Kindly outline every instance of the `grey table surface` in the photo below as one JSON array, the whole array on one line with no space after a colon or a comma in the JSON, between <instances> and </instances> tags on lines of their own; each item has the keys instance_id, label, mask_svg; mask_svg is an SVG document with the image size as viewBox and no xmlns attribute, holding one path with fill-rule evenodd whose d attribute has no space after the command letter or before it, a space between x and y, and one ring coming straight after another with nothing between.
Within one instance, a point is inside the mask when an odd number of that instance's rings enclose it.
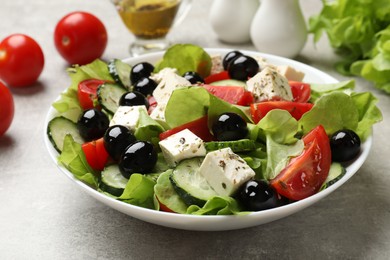
<instances>
[{"instance_id":1,"label":"grey table surface","mask_svg":"<svg viewBox=\"0 0 390 260\"><path fill-rule=\"evenodd\" d=\"M67 13L77 10L89 11L101 19L109 31L109 42L103 58L128 58L128 46L132 39L108 0L68 0L64 1L42 0L1 0L0 7L0 39L12 33L25 33L36 39L42 47L46 58L45 68L38 82L33 87L22 89L12 89L16 107L14 121L7 134L0 138L0 259L182 259L222 259L226 258L261 259L390 259L390 192L389 135L390 97L362 79L356 79L358 90L372 91L379 99L379 106L383 113L384 121L374 127L374 139L371 153L365 163L355 176L339 189L313 206L286 218L267 224L241 230L217 232L196 232L171 229L143 222L113 210L88 196L61 174L49 157L43 142L44 118L51 103L70 82L64 70L68 66L56 51L53 42L53 34L56 22ZM198 44L204 47L222 47L255 50L252 44L230 45L219 41L209 25L208 14L212 1L197 0L184 22L168 35L172 41ZM336 58L324 37L315 47L310 38L297 59L326 72L341 80L347 79L336 72L332 66ZM322 8L319 0L300 1L305 17L316 13Z\"/></svg>"}]
</instances>

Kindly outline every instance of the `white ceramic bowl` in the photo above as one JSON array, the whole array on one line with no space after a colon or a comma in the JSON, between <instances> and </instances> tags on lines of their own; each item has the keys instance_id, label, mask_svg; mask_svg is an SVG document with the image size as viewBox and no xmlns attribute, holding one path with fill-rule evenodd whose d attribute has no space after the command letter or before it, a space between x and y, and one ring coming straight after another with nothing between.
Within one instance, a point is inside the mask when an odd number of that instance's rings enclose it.
<instances>
[{"instance_id":1,"label":"white ceramic bowl","mask_svg":"<svg viewBox=\"0 0 390 260\"><path fill-rule=\"evenodd\" d=\"M283 218L299 211L317 202L337 189L356 173L368 156L372 143L372 137L369 137L362 145L361 153L346 169L346 174L338 181L328 188L308 198L287 205L272 209L256 212L243 216L198 216L169 213L143 208L122 202L109 197L93 189L87 185L73 177L71 173L61 165L58 165L57 160L58 153L53 147L46 133L46 127L49 121L56 115L56 111L51 107L48 112L45 121L44 140L50 157L64 175L65 175L75 184L88 194L108 206L128 215L141 220L159 225L173 228L189 230L210 231L231 230L245 228L259 225ZM256 52L243 51L243 53L254 56L260 56L266 58L268 62L277 65L289 65L305 73L304 82L327 83L333 83L338 81L329 75L314 68L296 61L271 55L264 54ZM130 64L135 64L142 61L146 61L154 63L162 57L163 53L154 53L133 58L125 59ZM206 49L207 53L214 54L219 53L223 55L231 50L223 49Z\"/></svg>"}]
</instances>

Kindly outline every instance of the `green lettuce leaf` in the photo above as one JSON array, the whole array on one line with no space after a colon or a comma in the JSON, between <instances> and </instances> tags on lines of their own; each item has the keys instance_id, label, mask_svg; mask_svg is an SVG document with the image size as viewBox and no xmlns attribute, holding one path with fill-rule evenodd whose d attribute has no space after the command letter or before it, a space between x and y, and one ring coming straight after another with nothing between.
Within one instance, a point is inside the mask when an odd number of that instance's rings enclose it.
<instances>
[{"instance_id":1,"label":"green lettuce leaf","mask_svg":"<svg viewBox=\"0 0 390 260\"><path fill-rule=\"evenodd\" d=\"M154 190L155 194L159 201L173 211L178 213L182 213L182 214L186 213L188 207L181 198L176 192L169 178L169 177L172 173L172 169L171 169L161 174L157 180L157 184L154 186Z\"/></svg>"},{"instance_id":2,"label":"green lettuce leaf","mask_svg":"<svg viewBox=\"0 0 390 260\"><path fill-rule=\"evenodd\" d=\"M380 110L376 105L378 100L372 93L368 92L364 92L362 93L352 93L351 97L356 106L358 110L359 115L359 119L358 126L356 130L357 133L363 142L370 134L372 130L372 126L376 123L380 122L383 118Z\"/></svg>"},{"instance_id":3,"label":"green lettuce leaf","mask_svg":"<svg viewBox=\"0 0 390 260\"><path fill-rule=\"evenodd\" d=\"M98 188L98 181L95 173L93 169L89 165L86 160L85 156L80 144L74 141L72 135L66 135L64 139L63 151L58 158L59 163L61 164L68 170L78 179L89 185L94 188Z\"/></svg>"},{"instance_id":4,"label":"green lettuce leaf","mask_svg":"<svg viewBox=\"0 0 390 260\"><path fill-rule=\"evenodd\" d=\"M234 198L230 197L221 197L217 196L208 200L204 206L202 207L196 206L198 205L193 205L189 206L187 210L187 214L198 215L225 215L244 214L248 214L244 212L240 212L241 210L238 203L237 202Z\"/></svg>"},{"instance_id":5,"label":"green lettuce leaf","mask_svg":"<svg viewBox=\"0 0 390 260\"><path fill-rule=\"evenodd\" d=\"M342 91L346 93L351 93L355 87L355 81L353 80L347 80L349 81L345 81L334 83L329 83L325 84L313 83L310 84L311 88L311 95L310 102L314 104L316 100L325 94L336 91Z\"/></svg>"},{"instance_id":6,"label":"green lettuce leaf","mask_svg":"<svg viewBox=\"0 0 390 260\"><path fill-rule=\"evenodd\" d=\"M202 48L198 46L190 44L175 44L166 51L162 59L159 63L155 65L155 73L163 69L168 67L177 69L180 76L189 71L194 71L198 73L204 78L210 74L212 62L210 57L208 53Z\"/></svg>"},{"instance_id":7,"label":"green lettuce leaf","mask_svg":"<svg viewBox=\"0 0 390 260\"><path fill-rule=\"evenodd\" d=\"M154 194L154 188L155 182L141 174L132 174L122 194L118 199L127 203L145 208L156 209L159 205L155 205Z\"/></svg>"},{"instance_id":8,"label":"green lettuce leaf","mask_svg":"<svg viewBox=\"0 0 390 260\"><path fill-rule=\"evenodd\" d=\"M143 109L139 109L140 113L140 115L137 127L134 133L135 136L137 140L148 141L157 146L158 146L159 138L159 134L166 130L156 121L149 116L147 112Z\"/></svg>"},{"instance_id":9,"label":"green lettuce leaf","mask_svg":"<svg viewBox=\"0 0 390 260\"><path fill-rule=\"evenodd\" d=\"M285 168L291 157L297 156L302 153L304 146L303 141L299 140L295 137L298 133L298 122L293 118L289 112L277 109L269 112L257 125L264 134L266 138L267 156L266 168L262 175L266 179L273 179L279 174L281 170Z\"/></svg>"},{"instance_id":10,"label":"green lettuce leaf","mask_svg":"<svg viewBox=\"0 0 390 260\"><path fill-rule=\"evenodd\" d=\"M317 100L312 109L303 115L299 121L300 128L302 129L304 134L306 134L311 130L317 126L322 125L325 129L326 133L329 135L341 129L349 129L355 131L357 130L359 119L359 112L352 98L348 95L344 93L340 92L333 92L323 96Z\"/></svg>"},{"instance_id":11,"label":"green lettuce leaf","mask_svg":"<svg viewBox=\"0 0 390 260\"><path fill-rule=\"evenodd\" d=\"M105 62L98 59L86 65L81 66L75 65L74 67L66 69L71 79L71 84L69 88L60 96L59 100L55 101L52 105L61 115L75 122L77 121L79 117L83 110L80 105L77 94L78 84L82 81L88 79L98 79L110 81L114 81L109 72L107 64Z\"/></svg>"}]
</instances>

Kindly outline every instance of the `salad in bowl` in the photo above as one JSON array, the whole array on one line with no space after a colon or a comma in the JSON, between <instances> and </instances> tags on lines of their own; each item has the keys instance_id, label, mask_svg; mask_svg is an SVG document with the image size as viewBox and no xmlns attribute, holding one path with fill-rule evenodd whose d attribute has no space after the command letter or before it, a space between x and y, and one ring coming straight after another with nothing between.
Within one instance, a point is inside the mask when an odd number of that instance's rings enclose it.
<instances>
[{"instance_id":1,"label":"salad in bowl","mask_svg":"<svg viewBox=\"0 0 390 260\"><path fill-rule=\"evenodd\" d=\"M62 171L91 195L110 206L129 215L154 223L177 228L204 230L234 229L265 223L291 214L312 204L336 189L356 172L367 157L371 142L371 126L382 119L375 97L369 92L355 93L353 81L339 82L328 75L301 63L261 53L234 50L206 49L190 44L176 44L163 53L151 54L127 60L115 59L107 63L99 59L87 65L68 68L71 86L54 101L47 117L45 138L50 154Z\"/></svg>"}]
</instances>

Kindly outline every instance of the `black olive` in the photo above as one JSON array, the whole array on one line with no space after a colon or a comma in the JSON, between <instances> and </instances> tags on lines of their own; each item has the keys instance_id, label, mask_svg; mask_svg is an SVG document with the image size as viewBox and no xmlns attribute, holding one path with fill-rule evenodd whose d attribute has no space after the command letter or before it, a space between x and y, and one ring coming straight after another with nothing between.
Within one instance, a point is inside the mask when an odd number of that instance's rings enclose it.
<instances>
[{"instance_id":1,"label":"black olive","mask_svg":"<svg viewBox=\"0 0 390 260\"><path fill-rule=\"evenodd\" d=\"M153 80L147 77L143 77L145 78L142 78L134 84L133 88L134 90L139 92L146 96L151 95L156 87L157 87L157 83Z\"/></svg>"},{"instance_id":2,"label":"black olive","mask_svg":"<svg viewBox=\"0 0 390 260\"><path fill-rule=\"evenodd\" d=\"M252 211L259 211L277 207L287 203L287 200L281 196L269 186L267 182L263 181L254 180L250 180L242 185L239 189L237 194L238 200L245 206L245 210Z\"/></svg>"},{"instance_id":3,"label":"black olive","mask_svg":"<svg viewBox=\"0 0 390 260\"><path fill-rule=\"evenodd\" d=\"M253 58L249 56L243 55L242 55L233 60L229 63L228 70L229 76L233 79L244 81L248 80L248 78L252 77L258 73L259 69L259 65L257 61Z\"/></svg>"},{"instance_id":4,"label":"black olive","mask_svg":"<svg viewBox=\"0 0 390 260\"><path fill-rule=\"evenodd\" d=\"M191 71L184 73L183 77L188 80L191 84L204 83L204 79L196 72Z\"/></svg>"},{"instance_id":5,"label":"black olive","mask_svg":"<svg viewBox=\"0 0 390 260\"><path fill-rule=\"evenodd\" d=\"M85 141L90 141L98 139L102 137L109 126L109 120L106 114L95 108L83 111L77 123L77 126L81 136L83 137Z\"/></svg>"},{"instance_id":6,"label":"black olive","mask_svg":"<svg viewBox=\"0 0 390 260\"><path fill-rule=\"evenodd\" d=\"M240 56L243 56L243 53L240 52L235 50L235 51L228 52L224 57L223 60L223 66L224 70L227 70L231 61L235 59Z\"/></svg>"},{"instance_id":7,"label":"black olive","mask_svg":"<svg viewBox=\"0 0 390 260\"><path fill-rule=\"evenodd\" d=\"M157 161L157 153L154 147L151 143L143 141L137 141L127 147L121 157L119 164L119 168L122 174L125 178L129 178L134 173L138 173L145 174L150 172L154 167Z\"/></svg>"},{"instance_id":8,"label":"black olive","mask_svg":"<svg viewBox=\"0 0 390 260\"><path fill-rule=\"evenodd\" d=\"M341 130L336 132L331 136L330 141L331 150L332 156L333 161L341 162L345 162L353 159L359 154L360 150L361 142L359 137L354 131L346 129L347 130Z\"/></svg>"},{"instance_id":9,"label":"black olive","mask_svg":"<svg viewBox=\"0 0 390 260\"><path fill-rule=\"evenodd\" d=\"M212 125L212 130L213 134L218 141L226 141L237 140L245 138L248 132L247 125L245 121L242 117L237 114L233 113L222 113Z\"/></svg>"},{"instance_id":10,"label":"black olive","mask_svg":"<svg viewBox=\"0 0 390 260\"><path fill-rule=\"evenodd\" d=\"M148 110L149 106L149 103L146 97L141 93L137 91L133 91L131 92L127 92L122 95L119 101L119 105L122 106L134 106L145 105Z\"/></svg>"},{"instance_id":11,"label":"black olive","mask_svg":"<svg viewBox=\"0 0 390 260\"><path fill-rule=\"evenodd\" d=\"M132 133L127 127L120 125L114 125L110 127L106 130L106 131L103 138L105 148L110 156L116 161L119 161L120 157L128 146L136 141L135 137Z\"/></svg>"},{"instance_id":12,"label":"black olive","mask_svg":"<svg viewBox=\"0 0 390 260\"><path fill-rule=\"evenodd\" d=\"M130 73L130 78L132 83L134 84L140 80L140 79L145 77L149 77L154 70L154 66L151 64L147 62L140 62L133 66Z\"/></svg>"}]
</instances>

